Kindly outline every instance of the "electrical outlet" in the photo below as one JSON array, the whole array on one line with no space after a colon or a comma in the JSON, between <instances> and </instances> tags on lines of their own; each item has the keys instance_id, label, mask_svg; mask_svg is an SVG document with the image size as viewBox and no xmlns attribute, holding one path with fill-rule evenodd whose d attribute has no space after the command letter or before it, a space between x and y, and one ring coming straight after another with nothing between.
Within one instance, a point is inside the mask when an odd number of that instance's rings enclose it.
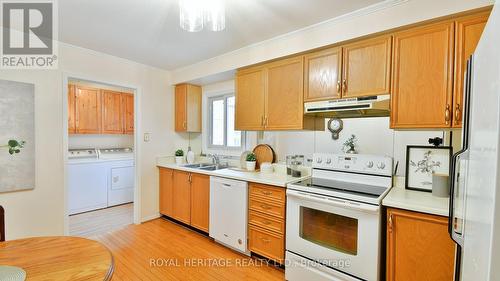
<instances>
[{"instance_id":1,"label":"electrical outlet","mask_svg":"<svg viewBox=\"0 0 500 281\"><path fill-rule=\"evenodd\" d=\"M151 138L150 133L144 133L144 142L149 142Z\"/></svg>"}]
</instances>

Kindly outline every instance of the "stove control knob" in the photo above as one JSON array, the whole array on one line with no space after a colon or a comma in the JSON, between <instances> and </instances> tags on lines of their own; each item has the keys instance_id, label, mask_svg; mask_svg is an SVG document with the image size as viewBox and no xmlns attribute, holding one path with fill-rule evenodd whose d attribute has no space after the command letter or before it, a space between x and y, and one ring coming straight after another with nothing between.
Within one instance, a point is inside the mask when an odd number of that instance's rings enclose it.
<instances>
[{"instance_id":1,"label":"stove control knob","mask_svg":"<svg viewBox=\"0 0 500 281\"><path fill-rule=\"evenodd\" d=\"M368 161L370 162L367 162L366 166L369 168L373 168L374 164L373 161Z\"/></svg>"},{"instance_id":2,"label":"stove control knob","mask_svg":"<svg viewBox=\"0 0 500 281\"><path fill-rule=\"evenodd\" d=\"M331 164L332 162L331 158L327 158L326 162L327 164Z\"/></svg>"},{"instance_id":3,"label":"stove control knob","mask_svg":"<svg viewBox=\"0 0 500 281\"><path fill-rule=\"evenodd\" d=\"M319 156L316 160L316 161L318 164L322 163L322 160Z\"/></svg>"},{"instance_id":4,"label":"stove control knob","mask_svg":"<svg viewBox=\"0 0 500 281\"><path fill-rule=\"evenodd\" d=\"M378 163L377 167L380 169L384 169L386 166L384 162L379 162L381 163Z\"/></svg>"}]
</instances>

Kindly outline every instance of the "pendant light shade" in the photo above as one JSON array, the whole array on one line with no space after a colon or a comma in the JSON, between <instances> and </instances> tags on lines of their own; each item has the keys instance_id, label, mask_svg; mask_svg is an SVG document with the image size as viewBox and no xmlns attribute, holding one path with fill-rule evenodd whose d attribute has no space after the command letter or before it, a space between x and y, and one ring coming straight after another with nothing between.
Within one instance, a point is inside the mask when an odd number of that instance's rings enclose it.
<instances>
[{"instance_id":1,"label":"pendant light shade","mask_svg":"<svg viewBox=\"0 0 500 281\"><path fill-rule=\"evenodd\" d=\"M225 29L225 9L223 0L179 0L179 14L180 26L185 30L191 32L199 32L205 27L212 31L221 31Z\"/></svg>"}]
</instances>

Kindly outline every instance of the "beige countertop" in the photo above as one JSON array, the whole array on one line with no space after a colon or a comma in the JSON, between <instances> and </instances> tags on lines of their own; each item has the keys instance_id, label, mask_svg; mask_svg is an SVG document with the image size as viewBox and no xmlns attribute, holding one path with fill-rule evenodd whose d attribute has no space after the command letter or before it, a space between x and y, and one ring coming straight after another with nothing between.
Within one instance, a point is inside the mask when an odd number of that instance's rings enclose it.
<instances>
[{"instance_id":1,"label":"beige countertop","mask_svg":"<svg viewBox=\"0 0 500 281\"><path fill-rule=\"evenodd\" d=\"M410 190L408 190L396 184L382 201L383 206L398 208L413 211L436 215L445 216L449 216L449 197L444 198L433 196L432 193Z\"/></svg>"},{"instance_id":2,"label":"beige countertop","mask_svg":"<svg viewBox=\"0 0 500 281\"><path fill-rule=\"evenodd\" d=\"M305 169L302 171L304 176L297 178L286 174L286 167L283 169L282 165L276 165L274 173L251 172L238 170L230 168L212 171L208 171L194 168L183 167L186 164L180 165L173 163L171 158L167 157L157 158L157 166L160 167L172 169L213 176L258 183L282 187L286 187L287 184L300 181L310 177L310 173Z\"/></svg>"}]
</instances>

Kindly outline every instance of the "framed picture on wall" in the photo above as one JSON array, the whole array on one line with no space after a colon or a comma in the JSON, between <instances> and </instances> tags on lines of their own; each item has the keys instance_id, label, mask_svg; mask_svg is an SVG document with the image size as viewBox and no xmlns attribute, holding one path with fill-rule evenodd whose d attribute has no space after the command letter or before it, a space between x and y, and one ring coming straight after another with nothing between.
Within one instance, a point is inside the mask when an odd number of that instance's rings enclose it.
<instances>
[{"instance_id":1,"label":"framed picture on wall","mask_svg":"<svg viewBox=\"0 0 500 281\"><path fill-rule=\"evenodd\" d=\"M439 147L431 146L407 146L406 161L406 174L405 183L406 189L417 190L421 191L432 192L432 177L433 173L450 175L450 165L452 153L452 148L448 146Z\"/></svg>"}]
</instances>

